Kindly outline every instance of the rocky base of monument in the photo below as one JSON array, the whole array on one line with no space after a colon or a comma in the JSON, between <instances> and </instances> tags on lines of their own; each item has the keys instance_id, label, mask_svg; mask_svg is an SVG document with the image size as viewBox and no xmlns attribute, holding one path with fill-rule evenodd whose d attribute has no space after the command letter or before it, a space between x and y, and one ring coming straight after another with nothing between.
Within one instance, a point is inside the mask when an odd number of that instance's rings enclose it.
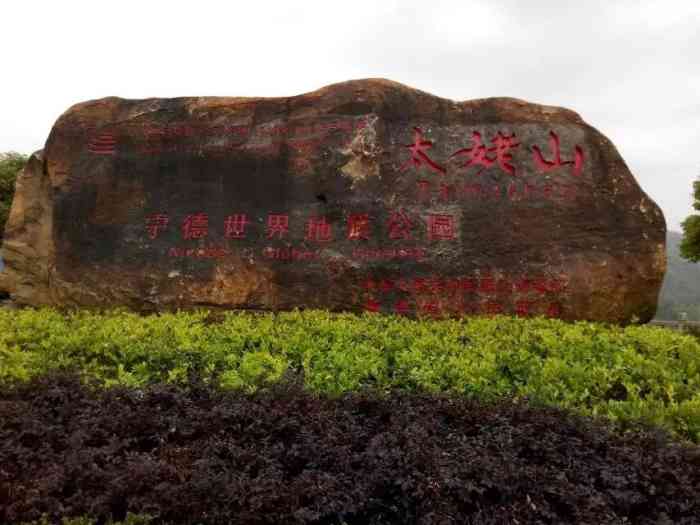
<instances>
[{"instance_id":1,"label":"rocky base of monument","mask_svg":"<svg viewBox=\"0 0 700 525\"><path fill-rule=\"evenodd\" d=\"M16 304L13 300L8 297L0 297L0 308L16 309L21 307L20 305Z\"/></svg>"},{"instance_id":2,"label":"rocky base of monument","mask_svg":"<svg viewBox=\"0 0 700 525\"><path fill-rule=\"evenodd\" d=\"M494 523L698 524L700 513L700 453L696 447L674 444L658 433L639 431L621 436L594 422L553 409L535 408L521 402L479 403L445 397L400 394L378 397L365 393L333 400L315 396L288 382L265 393L249 395L238 392L224 393L198 383L184 387L155 385L144 389L92 390L75 377L55 376L3 391L0 397L0 523L19 523L42 519L55 524L65 517L87 516L101 524L110 517L122 521L129 512L153 517L152 523L298 523L319 524Z\"/></svg>"}]
</instances>

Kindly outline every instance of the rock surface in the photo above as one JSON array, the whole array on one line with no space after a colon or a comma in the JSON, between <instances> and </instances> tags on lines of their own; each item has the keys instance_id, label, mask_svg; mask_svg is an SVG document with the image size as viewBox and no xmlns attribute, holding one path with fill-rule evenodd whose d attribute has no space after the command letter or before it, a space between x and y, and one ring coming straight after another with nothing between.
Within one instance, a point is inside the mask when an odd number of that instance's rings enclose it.
<instances>
[{"instance_id":1,"label":"rock surface","mask_svg":"<svg viewBox=\"0 0 700 525\"><path fill-rule=\"evenodd\" d=\"M57 119L43 151L35 153L19 179L2 249L5 267L0 276L0 287L22 304L101 307L121 305L144 311L202 306L264 310L315 308L437 316L504 313L621 322L652 319L665 268L665 221L657 205L642 191L611 142L570 110L499 97L455 103L387 80L373 79L340 83L303 95L285 98L234 98L218 97L130 100L111 98L77 104Z\"/></svg>"}]
</instances>

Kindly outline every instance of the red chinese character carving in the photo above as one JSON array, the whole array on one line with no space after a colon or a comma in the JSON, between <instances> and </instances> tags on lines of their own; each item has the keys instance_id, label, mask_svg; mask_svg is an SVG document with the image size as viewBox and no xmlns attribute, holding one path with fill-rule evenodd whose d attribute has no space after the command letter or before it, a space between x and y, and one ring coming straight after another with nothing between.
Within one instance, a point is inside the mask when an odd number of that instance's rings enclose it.
<instances>
[{"instance_id":1,"label":"red chinese character carving","mask_svg":"<svg viewBox=\"0 0 700 525\"><path fill-rule=\"evenodd\" d=\"M571 185L560 185L559 187L561 194L562 199L569 201L574 201L576 196L576 188Z\"/></svg>"},{"instance_id":2,"label":"red chinese character carving","mask_svg":"<svg viewBox=\"0 0 700 525\"><path fill-rule=\"evenodd\" d=\"M184 123L174 123L170 125L170 133L176 136L191 136L196 134L198 130L197 127L192 126Z\"/></svg>"},{"instance_id":3,"label":"red chinese character carving","mask_svg":"<svg viewBox=\"0 0 700 525\"><path fill-rule=\"evenodd\" d=\"M467 156L468 160L461 167L467 167L477 165L483 168L477 172L477 176L486 168L492 166L495 160L488 156L488 150L484 144L480 133L475 130L472 134L472 141L475 145L471 148L462 148L451 155L450 158L462 155Z\"/></svg>"},{"instance_id":4,"label":"red chinese character carving","mask_svg":"<svg viewBox=\"0 0 700 525\"><path fill-rule=\"evenodd\" d=\"M410 280L404 279L399 279L395 284L396 288L401 291L404 292L410 292L411 290L411 284Z\"/></svg>"},{"instance_id":5,"label":"red chinese character carving","mask_svg":"<svg viewBox=\"0 0 700 525\"><path fill-rule=\"evenodd\" d=\"M362 239L369 240L370 230L369 226L370 226L368 214L357 214L348 216L348 228L347 239L356 240Z\"/></svg>"},{"instance_id":6,"label":"red chinese character carving","mask_svg":"<svg viewBox=\"0 0 700 525\"><path fill-rule=\"evenodd\" d=\"M162 137L156 134L150 130L145 130L145 139L144 143L139 145L139 152L145 154L155 154L164 152L164 147L162 141L160 140Z\"/></svg>"},{"instance_id":7,"label":"red chinese character carving","mask_svg":"<svg viewBox=\"0 0 700 525\"><path fill-rule=\"evenodd\" d=\"M277 235L279 239L282 239L284 235L288 233L289 229L289 220L288 215L284 214L269 214L267 222L267 238L270 239Z\"/></svg>"},{"instance_id":8,"label":"red chinese character carving","mask_svg":"<svg viewBox=\"0 0 700 525\"><path fill-rule=\"evenodd\" d=\"M100 155L114 155L116 152L116 140L114 134L110 132L106 132L98 135L89 142L87 148L92 153Z\"/></svg>"},{"instance_id":9,"label":"red chinese character carving","mask_svg":"<svg viewBox=\"0 0 700 525\"><path fill-rule=\"evenodd\" d=\"M524 193L523 198L527 199L531 198L535 194L536 188L526 182L524 186Z\"/></svg>"},{"instance_id":10,"label":"red chinese character carving","mask_svg":"<svg viewBox=\"0 0 700 525\"><path fill-rule=\"evenodd\" d=\"M482 192L482 188L480 184L465 184L463 187L463 192L464 196L468 198L472 198L481 199Z\"/></svg>"},{"instance_id":11,"label":"red chinese character carving","mask_svg":"<svg viewBox=\"0 0 700 525\"><path fill-rule=\"evenodd\" d=\"M508 187L507 193L510 200L514 200L517 196L517 188L515 184L516 183L511 183Z\"/></svg>"},{"instance_id":12,"label":"red chinese character carving","mask_svg":"<svg viewBox=\"0 0 700 525\"><path fill-rule=\"evenodd\" d=\"M451 195L454 191L454 186L449 184L441 183L440 186L440 200L444 202L449 202L451 199Z\"/></svg>"},{"instance_id":13,"label":"red chinese character carving","mask_svg":"<svg viewBox=\"0 0 700 525\"><path fill-rule=\"evenodd\" d=\"M486 275L481 277L479 285L479 292L484 293L496 293L496 281L492 276Z\"/></svg>"},{"instance_id":14,"label":"red chinese character carving","mask_svg":"<svg viewBox=\"0 0 700 525\"><path fill-rule=\"evenodd\" d=\"M549 317L553 317L557 318L561 316L561 306L560 304L556 302L551 302L547 308L546 315Z\"/></svg>"},{"instance_id":15,"label":"red chinese character carving","mask_svg":"<svg viewBox=\"0 0 700 525\"><path fill-rule=\"evenodd\" d=\"M494 301L488 301L484 303L484 312L488 315L495 315L503 313L503 308L500 302Z\"/></svg>"},{"instance_id":16,"label":"red chinese character carving","mask_svg":"<svg viewBox=\"0 0 700 525\"><path fill-rule=\"evenodd\" d=\"M514 285L510 280L506 278L501 278L503 279L499 279L496 285L497 291L500 294L512 294Z\"/></svg>"},{"instance_id":17,"label":"red chinese character carving","mask_svg":"<svg viewBox=\"0 0 700 525\"><path fill-rule=\"evenodd\" d=\"M562 278L556 279L558 278L552 278L549 282L548 288L550 292L557 293L562 292L566 288L567 284L566 280Z\"/></svg>"},{"instance_id":18,"label":"red chinese character carving","mask_svg":"<svg viewBox=\"0 0 700 525\"><path fill-rule=\"evenodd\" d=\"M411 234L412 222L405 212L402 210L398 212L392 212L388 220L389 236L392 239L411 239Z\"/></svg>"},{"instance_id":19,"label":"red chinese character carving","mask_svg":"<svg viewBox=\"0 0 700 525\"><path fill-rule=\"evenodd\" d=\"M451 297L445 304L444 309L447 313L454 315L459 315L463 313L465 308L464 298L460 295L456 295Z\"/></svg>"},{"instance_id":20,"label":"red chinese character carving","mask_svg":"<svg viewBox=\"0 0 700 525\"><path fill-rule=\"evenodd\" d=\"M516 186L514 183L508 186L508 198L511 200L531 199L535 191L535 187L526 182L520 186Z\"/></svg>"},{"instance_id":21,"label":"red chinese character carving","mask_svg":"<svg viewBox=\"0 0 700 525\"><path fill-rule=\"evenodd\" d=\"M542 188L543 198L549 200L553 199L552 198L552 194L553 190L552 185L548 184L545 184Z\"/></svg>"},{"instance_id":22,"label":"red chinese character carving","mask_svg":"<svg viewBox=\"0 0 700 525\"><path fill-rule=\"evenodd\" d=\"M444 287L446 291L447 291L449 295L453 295L460 291L462 287L462 281L459 279L451 278L444 281Z\"/></svg>"},{"instance_id":23,"label":"red chinese character carving","mask_svg":"<svg viewBox=\"0 0 700 525\"><path fill-rule=\"evenodd\" d=\"M395 311L398 315L408 315L410 311L410 306L407 300L400 300L395 303L394 309Z\"/></svg>"},{"instance_id":24,"label":"red chinese character carving","mask_svg":"<svg viewBox=\"0 0 700 525\"><path fill-rule=\"evenodd\" d=\"M554 159L550 161L546 160L538 146L532 146L534 162L540 172L546 173L564 165L571 165L573 174L577 176L581 175L584 159L583 149L577 145L574 150L574 161L561 161L560 142L558 135L551 131L549 142L554 155Z\"/></svg>"},{"instance_id":25,"label":"red chinese character carving","mask_svg":"<svg viewBox=\"0 0 700 525\"><path fill-rule=\"evenodd\" d=\"M186 216L181 227L183 238L187 240L192 239L200 239L206 237L208 234L208 215L204 213L199 213Z\"/></svg>"},{"instance_id":26,"label":"red chinese character carving","mask_svg":"<svg viewBox=\"0 0 700 525\"><path fill-rule=\"evenodd\" d=\"M379 288L382 293L387 293L393 290L394 288L394 283L392 280L384 279L379 283Z\"/></svg>"},{"instance_id":27,"label":"red chinese character carving","mask_svg":"<svg viewBox=\"0 0 700 525\"><path fill-rule=\"evenodd\" d=\"M462 280L462 290L466 292L475 292L477 289L477 280L473 278L466 278Z\"/></svg>"},{"instance_id":28,"label":"red chinese character carving","mask_svg":"<svg viewBox=\"0 0 700 525\"><path fill-rule=\"evenodd\" d=\"M371 290L375 289L376 285L374 280L370 279L368 279L362 284L363 289L368 290L368 291Z\"/></svg>"},{"instance_id":29,"label":"red chinese character carving","mask_svg":"<svg viewBox=\"0 0 700 525\"><path fill-rule=\"evenodd\" d=\"M365 311L371 312L375 312L373 313L379 312L380 307L380 303L375 300L371 298L368 298L367 301L364 306Z\"/></svg>"},{"instance_id":30,"label":"red chinese character carving","mask_svg":"<svg viewBox=\"0 0 700 525\"><path fill-rule=\"evenodd\" d=\"M413 285L413 289L414 293L422 293L427 291L427 280L424 278L414 278Z\"/></svg>"},{"instance_id":31,"label":"red chinese character carving","mask_svg":"<svg viewBox=\"0 0 700 525\"><path fill-rule=\"evenodd\" d=\"M305 239L308 240L322 242L327 242L332 240L331 224L327 223L325 218L321 217L312 217L307 222Z\"/></svg>"},{"instance_id":32,"label":"red chinese character carving","mask_svg":"<svg viewBox=\"0 0 700 525\"><path fill-rule=\"evenodd\" d=\"M530 288L531 282L528 278L524 277L522 277L515 282L515 286L516 292L520 293L524 293L528 292Z\"/></svg>"},{"instance_id":33,"label":"red chinese character carving","mask_svg":"<svg viewBox=\"0 0 700 525\"><path fill-rule=\"evenodd\" d=\"M440 314L440 307L438 301L431 299L430 300L422 301L418 303L420 312L425 314L429 316L436 317Z\"/></svg>"},{"instance_id":34,"label":"red chinese character carving","mask_svg":"<svg viewBox=\"0 0 700 525\"><path fill-rule=\"evenodd\" d=\"M530 315L530 311L533 305L532 301L523 300L519 300L515 302L516 316L526 316Z\"/></svg>"},{"instance_id":35,"label":"red chinese character carving","mask_svg":"<svg viewBox=\"0 0 700 525\"><path fill-rule=\"evenodd\" d=\"M443 292L445 288L446 284L440 277L436 276L432 276L426 280L426 286L429 292L439 294Z\"/></svg>"},{"instance_id":36,"label":"red chinese character carving","mask_svg":"<svg viewBox=\"0 0 700 525\"><path fill-rule=\"evenodd\" d=\"M454 239L454 223L452 215L430 214L428 217L428 236L430 240L450 240Z\"/></svg>"},{"instance_id":37,"label":"red chinese character carving","mask_svg":"<svg viewBox=\"0 0 700 525\"><path fill-rule=\"evenodd\" d=\"M515 134L505 135L498 131L498 135L491 140L496 145L488 151L495 151L496 161L499 165L501 169L510 175L515 177L515 167L511 164L512 158L510 151L512 149L519 146L521 144L515 142Z\"/></svg>"},{"instance_id":38,"label":"red chinese character carving","mask_svg":"<svg viewBox=\"0 0 700 525\"><path fill-rule=\"evenodd\" d=\"M427 155L426 151L431 148L433 143L430 141L423 139L423 134L420 128L414 127L414 144L404 145L411 151L411 158L401 167L400 171L405 171L405 169L411 165L417 168L423 165L427 166L430 170L444 175L446 172L445 168L437 164Z\"/></svg>"},{"instance_id":39,"label":"red chinese character carving","mask_svg":"<svg viewBox=\"0 0 700 525\"><path fill-rule=\"evenodd\" d=\"M497 184L494 184L491 188L490 190L486 189L484 190L487 197L488 198L501 199L502 195L501 187Z\"/></svg>"},{"instance_id":40,"label":"red chinese character carving","mask_svg":"<svg viewBox=\"0 0 700 525\"><path fill-rule=\"evenodd\" d=\"M155 239L162 229L163 231L167 226L169 221L168 214L160 213L150 215L146 219L146 228L148 232L151 239Z\"/></svg>"},{"instance_id":41,"label":"red chinese character carving","mask_svg":"<svg viewBox=\"0 0 700 525\"><path fill-rule=\"evenodd\" d=\"M245 238L245 228L250 222L245 214L234 214L226 217L225 222L225 238L234 239L241 239Z\"/></svg>"},{"instance_id":42,"label":"red chinese character carving","mask_svg":"<svg viewBox=\"0 0 700 525\"><path fill-rule=\"evenodd\" d=\"M430 193L429 182L424 180L420 180L417 184L418 184L418 197L420 201L428 201L430 198Z\"/></svg>"},{"instance_id":43,"label":"red chinese character carving","mask_svg":"<svg viewBox=\"0 0 700 525\"><path fill-rule=\"evenodd\" d=\"M465 156L469 159L461 166L466 168L472 166L481 166L481 168L477 173L478 176L484 169L488 168L497 163L501 169L510 175L515 177L515 167L511 164L512 158L510 150L521 145L515 141L515 134L505 135L500 132L491 140L494 146L490 148L486 147L483 142L482 135L475 130L472 134L472 141L474 145L470 148L462 148L451 155L450 158L457 156ZM494 153L494 156L489 156L490 152Z\"/></svg>"},{"instance_id":44,"label":"red chinese character carving","mask_svg":"<svg viewBox=\"0 0 700 525\"><path fill-rule=\"evenodd\" d=\"M548 282L546 278L542 277L543 278L537 278L532 280L532 288L541 294L545 294L549 291L548 286Z\"/></svg>"}]
</instances>

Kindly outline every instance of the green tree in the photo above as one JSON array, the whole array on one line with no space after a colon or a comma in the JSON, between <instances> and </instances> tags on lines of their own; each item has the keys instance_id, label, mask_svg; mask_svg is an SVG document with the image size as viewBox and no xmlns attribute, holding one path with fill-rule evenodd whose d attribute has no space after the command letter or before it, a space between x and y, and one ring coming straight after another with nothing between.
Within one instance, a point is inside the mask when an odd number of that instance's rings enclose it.
<instances>
[{"instance_id":1,"label":"green tree","mask_svg":"<svg viewBox=\"0 0 700 525\"><path fill-rule=\"evenodd\" d=\"M694 214L685 219L682 223L683 237L680 246L680 255L689 261L696 262L700 262L700 215ZM696 211L700 211L700 179L693 182L693 207Z\"/></svg>"},{"instance_id":2,"label":"green tree","mask_svg":"<svg viewBox=\"0 0 700 525\"><path fill-rule=\"evenodd\" d=\"M2 238L6 221L8 217L14 193L15 181L18 175L27 163L28 156L14 152L8 152L10 153L0 154L0 239Z\"/></svg>"}]
</instances>

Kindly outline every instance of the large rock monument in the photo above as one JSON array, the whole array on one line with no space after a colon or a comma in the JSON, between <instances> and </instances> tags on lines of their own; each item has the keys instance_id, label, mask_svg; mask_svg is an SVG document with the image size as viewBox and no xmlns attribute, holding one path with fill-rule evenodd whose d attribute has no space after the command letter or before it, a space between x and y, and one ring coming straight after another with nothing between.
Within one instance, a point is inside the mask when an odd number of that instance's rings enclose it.
<instances>
[{"instance_id":1,"label":"large rock monument","mask_svg":"<svg viewBox=\"0 0 700 525\"><path fill-rule=\"evenodd\" d=\"M503 97L459 102L439 98L387 80L371 79L336 84L308 94L282 98L238 98L218 97L128 100L113 97L77 104L58 119L43 150L35 153L19 178L1 252L6 265L0 276L0 287L23 304L96 307L127 306L143 311L195 307L279 310L301 307L439 317L497 313L625 322L652 318L665 269L665 221L659 208L641 189L611 142L572 111Z\"/></svg>"}]
</instances>

